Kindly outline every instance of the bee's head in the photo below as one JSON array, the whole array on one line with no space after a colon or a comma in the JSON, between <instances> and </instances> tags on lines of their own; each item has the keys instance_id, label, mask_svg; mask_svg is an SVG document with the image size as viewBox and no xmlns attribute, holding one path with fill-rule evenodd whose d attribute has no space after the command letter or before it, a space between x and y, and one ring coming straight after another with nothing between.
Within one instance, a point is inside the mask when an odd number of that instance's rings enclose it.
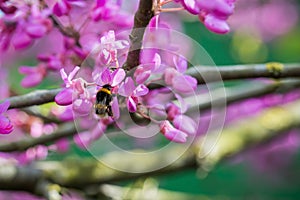
<instances>
[{"instance_id":1,"label":"bee's head","mask_svg":"<svg viewBox=\"0 0 300 200\"><path fill-rule=\"evenodd\" d=\"M101 87L103 88L107 88L105 89L111 90L112 86L111 88L111 85L107 84L103 86Z\"/></svg>"}]
</instances>

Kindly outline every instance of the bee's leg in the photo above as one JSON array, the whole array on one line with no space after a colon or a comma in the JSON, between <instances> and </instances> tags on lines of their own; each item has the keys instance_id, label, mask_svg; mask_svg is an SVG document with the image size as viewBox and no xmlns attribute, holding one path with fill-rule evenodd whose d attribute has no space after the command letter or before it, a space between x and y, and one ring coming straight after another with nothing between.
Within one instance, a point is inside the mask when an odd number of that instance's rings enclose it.
<instances>
[{"instance_id":1,"label":"bee's leg","mask_svg":"<svg viewBox=\"0 0 300 200\"><path fill-rule=\"evenodd\" d=\"M112 109L110 105L108 105L107 108L107 110L106 110L108 114L108 116L113 117L113 114Z\"/></svg>"}]
</instances>

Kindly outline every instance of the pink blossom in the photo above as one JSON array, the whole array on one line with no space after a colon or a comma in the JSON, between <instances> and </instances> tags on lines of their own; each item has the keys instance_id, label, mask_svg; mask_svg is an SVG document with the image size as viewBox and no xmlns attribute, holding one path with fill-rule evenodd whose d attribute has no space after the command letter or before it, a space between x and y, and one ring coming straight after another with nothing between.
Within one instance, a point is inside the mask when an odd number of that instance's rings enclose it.
<instances>
[{"instance_id":1,"label":"pink blossom","mask_svg":"<svg viewBox=\"0 0 300 200\"><path fill-rule=\"evenodd\" d=\"M50 14L51 13L49 9L45 9L41 11L38 5L37 4L33 4L31 7L31 14L27 19L26 23L22 24L21 24L24 29L28 35L32 38L39 38L43 36L51 30L52 30L53 25L51 20L48 17Z\"/></svg>"},{"instance_id":2,"label":"pink blossom","mask_svg":"<svg viewBox=\"0 0 300 200\"><path fill-rule=\"evenodd\" d=\"M187 111L188 107L188 106L184 100L180 95L177 94L175 95L178 101L178 107L177 105L173 103L169 103L166 110L167 112L168 119L173 122L174 127L190 135L192 135L196 134L197 128L197 124L194 119L184 114Z\"/></svg>"},{"instance_id":3,"label":"pink blossom","mask_svg":"<svg viewBox=\"0 0 300 200\"><path fill-rule=\"evenodd\" d=\"M127 77L125 81L120 86L119 90L119 94L125 97L127 97L127 107L130 113L131 112L136 112L138 101L139 103L138 97L146 95L149 91L149 90L145 85L141 84L136 87L135 87L133 79L131 77Z\"/></svg>"},{"instance_id":4,"label":"pink blossom","mask_svg":"<svg viewBox=\"0 0 300 200\"><path fill-rule=\"evenodd\" d=\"M196 1L197 0L181 0L181 3L186 10L192 14L196 15L200 12L200 8L197 6Z\"/></svg>"},{"instance_id":5,"label":"pink blossom","mask_svg":"<svg viewBox=\"0 0 300 200\"><path fill-rule=\"evenodd\" d=\"M110 19L116 15L119 11L120 10L120 6L117 4L109 2L111 1L103 0L96 0L96 4L93 9L91 13L91 18L96 22L100 20L106 20Z\"/></svg>"},{"instance_id":6,"label":"pink blossom","mask_svg":"<svg viewBox=\"0 0 300 200\"><path fill-rule=\"evenodd\" d=\"M77 66L72 70L68 76L63 69L60 70L61 76L66 86L65 87L62 91L57 94L55 98L55 102L59 105L69 105L72 103L73 95L74 92L79 93L83 93L84 91L84 80L80 79L74 79L75 76L78 72L80 68L80 67Z\"/></svg>"},{"instance_id":7,"label":"pink blossom","mask_svg":"<svg viewBox=\"0 0 300 200\"><path fill-rule=\"evenodd\" d=\"M187 135L186 133L175 128L171 125L169 121L165 120L160 123L160 128L161 132L168 140L179 143L185 143L186 141Z\"/></svg>"},{"instance_id":8,"label":"pink blossom","mask_svg":"<svg viewBox=\"0 0 300 200\"><path fill-rule=\"evenodd\" d=\"M21 85L26 88L31 87L33 87L41 83L44 78L45 77L47 72L46 71L46 66L45 68L44 64L39 64L39 65L35 67L23 66L20 67L19 70L20 73L25 74L25 78L21 81Z\"/></svg>"},{"instance_id":9,"label":"pink blossom","mask_svg":"<svg viewBox=\"0 0 300 200\"><path fill-rule=\"evenodd\" d=\"M10 105L10 102L8 101L4 101L4 102L0 104L0 134L8 134L12 132L13 130L13 126L8 118L3 115L8 109Z\"/></svg>"},{"instance_id":10,"label":"pink blossom","mask_svg":"<svg viewBox=\"0 0 300 200\"><path fill-rule=\"evenodd\" d=\"M160 54L155 53L153 58L151 62L147 63L145 63L137 67L134 73L134 76L137 83L139 84L143 83L150 77L151 73L155 73L159 71L161 64L161 57L158 55Z\"/></svg>"},{"instance_id":11,"label":"pink blossom","mask_svg":"<svg viewBox=\"0 0 300 200\"><path fill-rule=\"evenodd\" d=\"M174 58L173 60L176 68L167 68L164 72L164 79L167 85L171 85L175 90L176 92L183 93L189 93L194 92L197 87L197 81L194 77L187 75L182 74L186 71L187 67L187 62L185 59L181 58Z\"/></svg>"},{"instance_id":12,"label":"pink blossom","mask_svg":"<svg viewBox=\"0 0 300 200\"><path fill-rule=\"evenodd\" d=\"M231 14L233 13L235 0L176 0L176 2L180 2L186 10L190 12L192 14L199 15L199 19L203 22L207 29L208 29L213 32L221 34L227 33L229 31L229 27L226 21Z\"/></svg>"},{"instance_id":13,"label":"pink blossom","mask_svg":"<svg viewBox=\"0 0 300 200\"><path fill-rule=\"evenodd\" d=\"M71 8L71 6L67 0L56 0L58 1L54 4L53 9L53 13L59 17L64 15L68 14Z\"/></svg>"},{"instance_id":14,"label":"pink blossom","mask_svg":"<svg viewBox=\"0 0 300 200\"><path fill-rule=\"evenodd\" d=\"M68 151L69 149L70 143L68 139L66 138L62 138L64 139L61 139L55 142L55 146L57 151L62 152L63 152L63 153Z\"/></svg>"},{"instance_id":15,"label":"pink blossom","mask_svg":"<svg viewBox=\"0 0 300 200\"><path fill-rule=\"evenodd\" d=\"M19 28L15 31L13 38L12 36L12 44L17 50L26 48L32 44L32 38L25 32Z\"/></svg>"},{"instance_id":16,"label":"pink blossom","mask_svg":"<svg viewBox=\"0 0 300 200\"><path fill-rule=\"evenodd\" d=\"M112 30L109 31L109 32L100 38L100 43L99 47L100 49L100 53L98 57L98 60L104 65L108 65L113 62L116 62L117 60L117 50L126 48L129 44L128 41L124 40L116 40L115 36L115 32Z\"/></svg>"},{"instance_id":17,"label":"pink blossom","mask_svg":"<svg viewBox=\"0 0 300 200\"><path fill-rule=\"evenodd\" d=\"M2 0L0 4L0 10L6 14L14 14L17 9L17 7L11 4L7 4L3 3L6 1Z\"/></svg>"},{"instance_id":18,"label":"pink blossom","mask_svg":"<svg viewBox=\"0 0 300 200\"><path fill-rule=\"evenodd\" d=\"M94 80L96 80L97 85L98 85L102 86L107 84L113 86L111 87L115 87L118 85L122 82L126 75L125 71L121 68L119 68L111 72L109 68L105 68L104 71L101 72L103 73L97 74L94 76Z\"/></svg>"},{"instance_id":19,"label":"pink blossom","mask_svg":"<svg viewBox=\"0 0 300 200\"><path fill-rule=\"evenodd\" d=\"M199 17L200 21L204 22L204 24L210 31L221 34L227 33L230 29L226 21L231 14L233 13L235 0L196 0L196 4L199 6L200 10Z\"/></svg>"}]
</instances>

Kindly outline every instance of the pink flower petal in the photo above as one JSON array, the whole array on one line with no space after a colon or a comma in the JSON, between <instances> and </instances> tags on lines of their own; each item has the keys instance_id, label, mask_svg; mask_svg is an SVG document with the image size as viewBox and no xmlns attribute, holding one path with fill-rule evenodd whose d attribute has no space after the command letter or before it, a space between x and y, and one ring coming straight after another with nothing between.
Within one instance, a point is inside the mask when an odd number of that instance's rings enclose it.
<instances>
[{"instance_id":1,"label":"pink flower petal","mask_svg":"<svg viewBox=\"0 0 300 200\"><path fill-rule=\"evenodd\" d=\"M102 7L106 4L107 0L96 0L96 6L98 7Z\"/></svg>"},{"instance_id":2,"label":"pink flower petal","mask_svg":"<svg viewBox=\"0 0 300 200\"><path fill-rule=\"evenodd\" d=\"M137 108L136 106L136 102L134 100L130 95L127 99L127 107L130 113L131 112L133 113L136 112Z\"/></svg>"},{"instance_id":3,"label":"pink flower petal","mask_svg":"<svg viewBox=\"0 0 300 200\"><path fill-rule=\"evenodd\" d=\"M13 126L8 118L1 115L0 116L0 134L8 134L12 132L13 130Z\"/></svg>"},{"instance_id":4,"label":"pink flower petal","mask_svg":"<svg viewBox=\"0 0 300 200\"><path fill-rule=\"evenodd\" d=\"M176 115L173 121L174 127L182 131L191 135L192 135L196 134L197 126L196 122L191 118L185 115Z\"/></svg>"},{"instance_id":5,"label":"pink flower petal","mask_svg":"<svg viewBox=\"0 0 300 200\"><path fill-rule=\"evenodd\" d=\"M100 51L99 57L100 58L98 58L101 64L104 65L108 65L110 64L112 60L112 56L111 56L110 52L105 49L103 49L101 53Z\"/></svg>"},{"instance_id":6,"label":"pink flower petal","mask_svg":"<svg viewBox=\"0 0 300 200\"><path fill-rule=\"evenodd\" d=\"M57 151L61 152L63 153L68 151L70 146L70 143L68 139L64 138L62 139L61 139L55 142L55 144Z\"/></svg>"},{"instance_id":7,"label":"pink flower petal","mask_svg":"<svg viewBox=\"0 0 300 200\"><path fill-rule=\"evenodd\" d=\"M179 107L181 108L180 111L181 113L185 113L187 110L189 106L185 101L179 94L175 94L175 96L177 99L179 103Z\"/></svg>"},{"instance_id":8,"label":"pink flower petal","mask_svg":"<svg viewBox=\"0 0 300 200\"><path fill-rule=\"evenodd\" d=\"M194 91L197 87L197 80L194 78L188 75L181 75L174 77L172 80L172 85L174 89L178 92L183 93L189 93L194 92Z\"/></svg>"},{"instance_id":9,"label":"pink flower petal","mask_svg":"<svg viewBox=\"0 0 300 200\"><path fill-rule=\"evenodd\" d=\"M85 99L76 99L73 103L73 107L74 113L75 111L77 115L84 116L89 114L92 109L93 105L89 100Z\"/></svg>"},{"instance_id":10,"label":"pink flower petal","mask_svg":"<svg viewBox=\"0 0 300 200\"><path fill-rule=\"evenodd\" d=\"M180 143L185 143L187 141L186 137L187 139L187 134L184 133L184 132L174 129L176 130L172 130L164 134L165 137L169 140L173 142Z\"/></svg>"},{"instance_id":11,"label":"pink flower petal","mask_svg":"<svg viewBox=\"0 0 300 200\"><path fill-rule=\"evenodd\" d=\"M125 82L123 82L120 86L118 93L122 96L128 97L129 96L133 93L134 89L135 89L134 82L131 77L127 77L125 80Z\"/></svg>"},{"instance_id":12,"label":"pink flower petal","mask_svg":"<svg viewBox=\"0 0 300 200\"><path fill-rule=\"evenodd\" d=\"M34 38L39 38L45 35L47 31L47 28L41 24L27 24L26 29L27 34L31 37Z\"/></svg>"},{"instance_id":13,"label":"pink flower petal","mask_svg":"<svg viewBox=\"0 0 300 200\"><path fill-rule=\"evenodd\" d=\"M32 87L36 86L41 83L44 77L41 73L39 73L35 72L35 73L28 75L21 81L21 85L26 88Z\"/></svg>"},{"instance_id":14,"label":"pink flower petal","mask_svg":"<svg viewBox=\"0 0 300 200\"><path fill-rule=\"evenodd\" d=\"M58 0L54 5L53 9L53 13L59 17L64 15L68 14L69 11L71 7L66 0Z\"/></svg>"},{"instance_id":15,"label":"pink flower petal","mask_svg":"<svg viewBox=\"0 0 300 200\"><path fill-rule=\"evenodd\" d=\"M174 142L182 143L186 142L186 140L187 134L179 130L174 128L170 123L169 121L165 120L160 123L160 129L162 134L168 139Z\"/></svg>"},{"instance_id":16,"label":"pink flower petal","mask_svg":"<svg viewBox=\"0 0 300 200\"><path fill-rule=\"evenodd\" d=\"M98 8L94 8L91 13L90 17L91 17L93 21L98 22L101 18L102 20L103 16L104 8L100 7L96 7Z\"/></svg>"},{"instance_id":17,"label":"pink flower petal","mask_svg":"<svg viewBox=\"0 0 300 200\"><path fill-rule=\"evenodd\" d=\"M107 67L101 74L101 80L103 85L108 84L110 84L112 80L111 73L110 75L110 71Z\"/></svg>"},{"instance_id":18,"label":"pink flower petal","mask_svg":"<svg viewBox=\"0 0 300 200\"><path fill-rule=\"evenodd\" d=\"M156 70L161 66L161 58L159 54L157 53L155 53L153 60L154 64L155 63L154 67L155 66L153 70L155 71Z\"/></svg>"},{"instance_id":19,"label":"pink flower petal","mask_svg":"<svg viewBox=\"0 0 300 200\"><path fill-rule=\"evenodd\" d=\"M117 120L120 116L120 110L118 101L117 97L114 97L112 103L111 108L112 106L112 111L114 120Z\"/></svg>"},{"instance_id":20,"label":"pink flower petal","mask_svg":"<svg viewBox=\"0 0 300 200\"><path fill-rule=\"evenodd\" d=\"M100 120L99 124L98 122L96 126L91 132L91 142L92 142L100 138L104 133L106 129L106 125L104 125Z\"/></svg>"},{"instance_id":21,"label":"pink flower petal","mask_svg":"<svg viewBox=\"0 0 300 200\"><path fill-rule=\"evenodd\" d=\"M135 97L136 96L143 96L147 94L148 94L149 90L144 84L139 84L141 85L138 85L136 89L135 89L133 93Z\"/></svg>"},{"instance_id":22,"label":"pink flower petal","mask_svg":"<svg viewBox=\"0 0 300 200\"><path fill-rule=\"evenodd\" d=\"M204 22L205 26L211 31L219 34L223 34L227 33L230 29L225 19L221 19L212 14L207 14L204 20Z\"/></svg>"},{"instance_id":23,"label":"pink flower petal","mask_svg":"<svg viewBox=\"0 0 300 200\"><path fill-rule=\"evenodd\" d=\"M168 85L172 85L174 77L176 77L178 75L178 71L177 71L173 68L167 68L164 73L164 79L166 84Z\"/></svg>"},{"instance_id":24,"label":"pink flower petal","mask_svg":"<svg viewBox=\"0 0 300 200\"><path fill-rule=\"evenodd\" d=\"M34 67L22 66L19 67L19 72L23 74L28 74L35 73L35 71L36 71Z\"/></svg>"},{"instance_id":25,"label":"pink flower petal","mask_svg":"<svg viewBox=\"0 0 300 200\"><path fill-rule=\"evenodd\" d=\"M74 78L80 69L79 65L78 67L77 65L70 73L68 77L70 81L71 80L74 79Z\"/></svg>"},{"instance_id":26,"label":"pink flower petal","mask_svg":"<svg viewBox=\"0 0 300 200\"><path fill-rule=\"evenodd\" d=\"M8 100L4 101L4 102L0 104L0 114L5 113L8 109L10 105L10 102Z\"/></svg>"},{"instance_id":27,"label":"pink flower petal","mask_svg":"<svg viewBox=\"0 0 300 200\"><path fill-rule=\"evenodd\" d=\"M129 42L126 40L117 40L119 41L115 41L114 44L114 48L119 49L123 49L129 46Z\"/></svg>"},{"instance_id":28,"label":"pink flower petal","mask_svg":"<svg viewBox=\"0 0 300 200\"><path fill-rule=\"evenodd\" d=\"M116 70L112 73L112 79L111 86L114 87L118 85L122 82L126 75L125 71L122 69L120 68Z\"/></svg>"},{"instance_id":29,"label":"pink flower petal","mask_svg":"<svg viewBox=\"0 0 300 200\"><path fill-rule=\"evenodd\" d=\"M173 61L175 65L178 72L183 73L187 70L188 64L186 60L187 59L185 59L181 56L174 56L173 59Z\"/></svg>"},{"instance_id":30,"label":"pink flower petal","mask_svg":"<svg viewBox=\"0 0 300 200\"><path fill-rule=\"evenodd\" d=\"M144 71L143 72L143 68L137 68L135 72L135 79L138 85L139 84L144 83L150 76L151 75L151 71L150 70Z\"/></svg>"},{"instance_id":31,"label":"pink flower petal","mask_svg":"<svg viewBox=\"0 0 300 200\"><path fill-rule=\"evenodd\" d=\"M180 108L176 105L173 103L169 103L167 106L167 113L168 119L172 121L175 117L176 116L180 114L181 112L180 113Z\"/></svg>"},{"instance_id":32,"label":"pink flower petal","mask_svg":"<svg viewBox=\"0 0 300 200\"><path fill-rule=\"evenodd\" d=\"M200 11L200 9L196 4L195 0L182 0L182 4L184 8L192 14L197 15Z\"/></svg>"},{"instance_id":33,"label":"pink flower petal","mask_svg":"<svg viewBox=\"0 0 300 200\"><path fill-rule=\"evenodd\" d=\"M86 149L91 143L91 136L90 132L86 131L87 132L84 132L77 134L73 137L74 142L78 147L82 149Z\"/></svg>"},{"instance_id":34,"label":"pink flower petal","mask_svg":"<svg viewBox=\"0 0 300 200\"><path fill-rule=\"evenodd\" d=\"M65 84L68 85L69 84L69 80L67 75L63 67L60 71L61 77Z\"/></svg>"},{"instance_id":35,"label":"pink flower petal","mask_svg":"<svg viewBox=\"0 0 300 200\"><path fill-rule=\"evenodd\" d=\"M55 96L55 102L59 105L65 106L68 105L72 104L72 100L73 90L70 88L66 88L64 89Z\"/></svg>"},{"instance_id":36,"label":"pink flower petal","mask_svg":"<svg viewBox=\"0 0 300 200\"><path fill-rule=\"evenodd\" d=\"M15 49L19 50L17 49L22 49L27 47L32 44L32 39L24 32L17 32L12 39L12 43L15 48Z\"/></svg>"},{"instance_id":37,"label":"pink flower petal","mask_svg":"<svg viewBox=\"0 0 300 200\"><path fill-rule=\"evenodd\" d=\"M196 0L197 4L200 8L205 10L208 12L212 12L220 15L227 16L232 14L233 13L234 5L235 0L231 1L223 0Z\"/></svg>"}]
</instances>

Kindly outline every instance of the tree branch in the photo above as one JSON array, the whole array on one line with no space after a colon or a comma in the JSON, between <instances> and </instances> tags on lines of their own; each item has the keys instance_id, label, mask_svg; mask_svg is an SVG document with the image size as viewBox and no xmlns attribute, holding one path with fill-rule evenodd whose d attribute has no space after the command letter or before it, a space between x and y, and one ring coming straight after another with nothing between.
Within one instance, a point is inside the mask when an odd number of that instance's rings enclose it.
<instances>
[{"instance_id":1,"label":"tree branch","mask_svg":"<svg viewBox=\"0 0 300 200\"><path fill-rule=\"evenodd\" d=\"M220 74L223 80L223 81L235 79L254 78L264 77L275 78L283 78L300 77L300 64L298 63L296 64L284 64L282 69L278 71L274 70L272 71L267 68L266 64L248 65L223 66L217 67L204 67L200 66L191 68L187 71L188 74L193 76L193 77L197 78L199 84L207 83L216 81L220 81ZM36 91L23 95L11 97L7 99L11 104L10 108L18 108L30 106L35 105L39 105L50 102L54 101L56 94L62 90L60 89L53 89L51 90L42 90ZM162 87L163 84L156 83L149 86L152 89Z\"/></svg>"},{"instance_id":2,"label":"tree branch","mask_svg":"<svg viewBox=\"0 0 300 200\"><path fill-rule=\"evenodd\" d=\"M245 85L242 85L229 88L224 88L216 89L212 91L207 94L202 94L195 97L189 97L185 98L185 101L191 105L188 110L188 112L192 112L196 109L203 111L209 109L211 105L217 107L221 106L222 107L227 106L228 104L243 100L249 98L253 97L257 97L271 93L275 91L285 93L300 86L300 80L285 80L278 82L274 81L273 83L263 84L257 84L250 87L245 87ZM196 98L197 105L194 103ZM249 85L249 83L246 84Z\"/></svg>"},{"instance_id":3,"label":"tree branch","mask_svg":"<svg viewBox=\"0 0 300 200\"><path fill-rule=\"evenodd\" d=\"M19 141L1 144L0 145L0 152L2 152L23 151L31 147L33 147L39 144L46 144L51 142L55 142L55 141L65 137L71 136L77 133L77 130L74 124L75 123L66 123L61 125L60 125L58 129L54 132L51 134L47 135L43 135L37 138L30 137Z\"/></svg>"},{"instance_id":4,"label":"tree branch","mask_svg":"<svg viewBox=\"0 0 300 200\"><path fill-rule=\"evenodd\" d=\"M134 24L133 28L129 37L131 43L128 54L127 59L123 66L124 70L129 71L140 64L139 58L140 54L140 50L141 48L145 30L151 19L154 15L153 6L153 0L140 0L139 6L137 12L135 13L134 20Z\"/></svg>"},{"instance_id":5,"label":"tree branch","mask_svg":"<svg viewBox=\"0 0 300 200\"><path fill-rule=\"evenodd\" d=\"M291 64L271 63L267 63L265 64L252 64L244 65L222 66L217 67L203 66L198 66L192 67L187 70L187 74L188 74L194 77L198 80L198 84L219 81L223 80L224 81L229 80L242 79L259 78L263 77L270 78L283 78L300 77L300 63Z\"/></svg>"},{"instance_id":6,"label":"tree branch","mask_svg":"<svg viewBox=\"0 0 300 200\"><path fill-rule=\"evenodd\" d=\"M1 162L0 169L0 186L1 190L26 191L39 196L42 196L49 200L61 200L60 190L61 192L61 187L48 181L45 177L42 171L34 168L28 167L20 167L16 166L8 161L9 162Z\"/></svg>"},{"instance_id":7,"label":"tree branch","mask_svg":"<svg viewBox=\"0 0 300 200\"><path fill-rule=\"evenodd\" d=\"M35 105L39 105L51 102L53 102L55 97L61 90L62 89L54 89L50 90L38 90L24 95L16 96L11 97L7 99L10 103L10 105L9 109L16 108L20 108Z\"/></svg>"}]
</instances>

